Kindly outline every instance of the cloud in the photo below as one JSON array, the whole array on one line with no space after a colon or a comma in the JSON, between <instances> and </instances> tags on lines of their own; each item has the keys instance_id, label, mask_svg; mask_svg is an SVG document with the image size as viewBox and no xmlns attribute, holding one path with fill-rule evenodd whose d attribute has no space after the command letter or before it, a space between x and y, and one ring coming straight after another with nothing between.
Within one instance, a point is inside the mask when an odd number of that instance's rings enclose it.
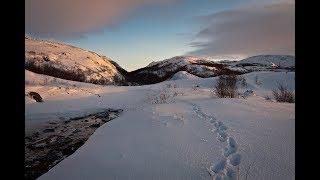
<instances>
[{"instance_id":1,"label":"cloud","mask_svg":"<svg viewBox=\"0 0 320 180\"><path fill-rule=\"evenodd\" d=\"M228 10L197 18L198 22L206 26L197 33L194 40L189 45L197 49L187 54L195 55L207 55L215 57L242 57L260 54L284 54L295 55L295 4L291 1L289 2L281 1L281 3L277 3L242 7L236 9Z\"/></svg>"},{"instance_id":2,"label":"cloud","mask_svg":"<svg viewBox=\"0 0 320 180\"><path fill-rule=\"evenodd\" d=\"M83 34L91 32L98 32L107 26L114 26L121 20L129 15L130 13L139 8L147 5L168 3L172 0L26 0L25 5L25 23L26 33L37 35L50 37L57 36L70 36L81 37Z\"/></svg>"}]
</instances>

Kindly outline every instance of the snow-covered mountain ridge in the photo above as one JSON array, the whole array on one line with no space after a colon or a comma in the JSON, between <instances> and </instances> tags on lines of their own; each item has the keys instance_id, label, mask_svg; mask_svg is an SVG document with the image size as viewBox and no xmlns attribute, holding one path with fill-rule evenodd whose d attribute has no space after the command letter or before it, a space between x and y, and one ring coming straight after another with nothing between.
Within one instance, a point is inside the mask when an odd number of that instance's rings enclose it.
<instances>
[{"instance_id":1,"label":"snow-covered mountain ridge","mask_svg":"<svg viewBox=\"0 0 320 180\"><path fill-rule=\"evenodd\" d=\"M189 56L178 56L160 61L150 63L149 65L143 68L130 72L135 79L131 80L141 84L149 84L156 83L172 78L177 72L183 71L196 76L204 78L212 77L225 74L242 74L251 72L256 71L290 71L294 70L295 62L294 56L268 55L260 55L251 57L238 61L223 61L219 62L208 59L203 57Z\"/></svg>"},{"instance_id":2,"label":"snow-covered mountain ridge","mask_svg":"<svg viewBox=\"0 0 320 180\"><path fill-rule=\"evenodd\" d=\"M140 85L157 83L168 80L181 71L198 77L205 78L226 74L242 74L257 71L294 71L295 65L295 57L282 55L260 55L251 57L238 61L220 61L222 62L213 61L209 58L192 56L177 56L164 60L151 63L145 67L129 72L124 69L114 61L106 57L93 52L72 46L60 43L33 39L29 37L25 37L25 69L35 73L47 75L68 80L98 84L109 85Z\"/></svg>"},{"instance_id":3,"label":"snow-covered mountain ridge","mask_svg":"<svg viewBox=\"0 0 320 180\"><path fill-rule=\"evenodd\" d=\"M242 71L248 72L270 70L287 70L294 71L295 69L295 58L294 56L286 55L257 55L259 56L255 56L249 57L240 61L229 63L230 68L236 68Z\"/></svg>"}]
</instances>

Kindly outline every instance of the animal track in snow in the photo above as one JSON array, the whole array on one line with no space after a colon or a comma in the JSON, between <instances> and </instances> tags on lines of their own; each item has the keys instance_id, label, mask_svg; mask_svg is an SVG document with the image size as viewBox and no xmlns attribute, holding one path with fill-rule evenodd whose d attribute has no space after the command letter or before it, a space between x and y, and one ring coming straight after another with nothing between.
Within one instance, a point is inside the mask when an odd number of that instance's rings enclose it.
<instances>
[{"instance_id":1,"label":"animal track in snow","mask_svg":"<svg viewBox=\"0 0 320 180\"><path fill-rule=\"evenodd\" d=\"M223 122L219 121L213 116L209 116L202 112L201 108L195 104L191 103L188 104L191 104L192 108L196 115L199 119L203 119L208 121L209 124L213 125L213 127L209 129L212 132L217 134L217 139L222 143L226 143L226 145L222 150L224 158L224 159L215 164L214 166L212 165L208 168L207 169L211 176L215 179L228 179L233 180L237 179L237 172L233 169L240 165L241 161L241 155L237 153L238 147L238 145L234 138L229 136L227 132L228 128Z\"/></svg>"},{"instance_id":2,"label":"animal track in snow","mask_svg":"<svg viewBox=\"0 0 320 180\"><path fill-rule=\"evenodd\" d=\"M224 176L219 174L215 176L214 180L224 180Z\"/></svg>"},{"instance_id":3,"label":"animal track in snow","mask_svg":"<svg viewBox=\"0 0 320 180\"><path fill-rule=\"evenodd\" d=\"M236 176L236 171L229 167L227 167L226 171L226 175L228 180L236 180L237 174Z\"/></svg>"},{"instance_id":4,"label":"animal track in snow","mask_svg":"<svg viewBox=\"0 0 320 180\"><path fill-rule=\"evenodd\" d=\"M233 154L230 158L229 160L230 164L234 166L238 166L241 162L241 155L239 154Z\"/></svg>"},{"instance_id":5,"label":"animal track in snow","mask_svg":"<svg viewBox=\"0 0 320 180\"><path fill-rule=\"evenodd\" d=\"M214 173L218 173L224 170L226 166L227 162L226 159L224 159L220 161L214 166L210 166L212 167L210 168Z\"/></svg>"},{"instance_id":6,"label":"animal track in snow","mask_svg":"<svg viewBox=\"0 0 320 180\"><path fill-rule=\"evenodd\" d=\"M218 131L218 140L222 142L225 142L228 136L226 132L224 131Z\"/></svg>"},{"instance_id":7,"label":"animal track in snow","mask_svg":"<svg viewBox=\"0 0 320 180\"><path fill-rule=\"evenodd\" d=\"M227 127L226 126L222 124L222 125L218 127L218 130L221 131L226 131L227 129Z\"/></svg>"},{"instance_id":8,"label":"animal track in snow","mask_svg":"<svg viewBox=\"0 0 320 180\"><path fill-rule=\"evenodd\" d=\"M217 129L218 128L222 125L222 122L220 121L218 121L214 123L214 125Z\"/></svg>"},{"instance_id":9,"label":"animal track in snow","mask_svg":"<svg viewBox=\"0 0 320 180\"><path fill-rule=\"evenodd\" d=\"M224 152L224 156L227 157L232 154L235 153L236 153L238 145L237 147L237 145L236 141L231 137L229 137L228 140L228 145L229 146L225 147Z\"/></svg>"},{"instance_id":10,"label":"animal track in snow","mask_svg":"<svg viewBox=\"0 0 320 180\"><path fill-rule=\"evenodd\" d=\"M208 141L204 138L201 138L201 141L206 142Z\"/></svg>"},{"instance_id":11,"label":"animal track in snow","mask_svg":"<svg viewBox=\"0 0 320 180\"><path fill-rule=\"evenodd\" d=\"M213 118L212 119L211 117L209 122L212 124L216 122Z\"/></svg>"}]
</instances>

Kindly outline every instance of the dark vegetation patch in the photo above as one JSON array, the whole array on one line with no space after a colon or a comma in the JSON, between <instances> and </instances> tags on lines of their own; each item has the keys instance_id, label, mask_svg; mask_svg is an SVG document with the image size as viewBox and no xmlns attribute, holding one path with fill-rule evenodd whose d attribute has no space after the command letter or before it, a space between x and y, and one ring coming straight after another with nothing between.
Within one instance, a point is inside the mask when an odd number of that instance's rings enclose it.
<instances>
[{"instance_id":1,"label":"dark vegetation patch","mask_svg":"<svg viewBox=\"0 0 320 180\"><path fill-rule=\"evenodd\" d=\"M278 84L277 88L272 90L272 93L274 97L277 102L283 102L294 103L295 101L295 96L294 92L289 90L287 87L282 84L278 83Z\"/></svg>"},{"instance_id":2,"label":"dark vegetation patch","mask_svg":"<svg viewBox=\"0 0 320 180\"><path fill-rule=\"evenodd\" d=\"M215 91L216 95L220 98L232 98L236 97L238 93L237 90L237 83L238 79L236 75L221 75L217 81L216 85L215 86Z\"/></svg>"},{"instance_id":3,"label":"dark vegetation patch","mask_svg":"<svg viewBox=\"0 0 320 180\"><path fill-rule=\"evenodd\" d=\"M259 63L240 63L235 65L237 67L253 66L266 66L268 65L264 65Z\"/></svg>"},{"instance_id":4,"label":"dark vegetation patch","mask_svg":"<svg viewBox=\"0 0 320 180\"><path fill-rule=\"evenodd\" d=\"M75 70L67 70L60 68L58 68L48 63L43 63L40 65L38 64L34 61L26 61L25 64L25 69L35 73L47 75L55 77L64 79L69 80L84 82L86 81L86 77L83 71L79 70L81 69Z\"/></svg>"},{"instance_id":5,"label":"dark vegetation patch","mask_svg":"<svg viewBox=\"0 0 320 180\"><path fill-rule=\"evenodd\" d=\"M36 92L31 91L31 93L30 91L27 95L31 98L35 100L37 102L43 102L43 100L41 96L39 96L41 95Z\"/></svg>"},{"instance_id":6,"label":"dark vegetation patch","mask_svg":"<svg viewBox=\"0 0 320 180\"><path fill-rule=\"evenodd\" d=\"M180 71L185 71L192 74L202 78L212 77L222 75L232 75L232 74L236 75L243 74L242 72L235 71L228 69L226 65L216 63L212 62L207 62L203 61L198 63L193 63L193 65L204 65L210 67L214 67L218 70L214 70L213 73L215 75L202 75L199 73L194 73L185 66L183 66L176 68L171 68L171 64L164 66L159 67L159 65L157 64L152 66L141 68L127 73L130 75L127 77L128 81L137 83L141 85L158 83L166 80L171 78L174 74ZM164 74L163 76L159 76L157 73L161 72L162 70Z\"/></svg>"},{"instance_id":7,"label":"dark vegetation patch","mask_svg":"<svg viewBox=\"0 0 320 180\"><path fill-rule=\"evenodd\" d=\"M157 66L159 65L153 65L155 66L147 67L146 67L130 72L129 73L128 81L136 83L142 85L149 84L153 84L161 82L166 80L170 78L176 73L180 71L187 71L187 67L185 66L180 67L176 69L169 68L165 66L164 66L160 68L167 69L167 71L165 71L163 76L160 76L156 73L162 70Z\"/></svg>"}]
</instances>

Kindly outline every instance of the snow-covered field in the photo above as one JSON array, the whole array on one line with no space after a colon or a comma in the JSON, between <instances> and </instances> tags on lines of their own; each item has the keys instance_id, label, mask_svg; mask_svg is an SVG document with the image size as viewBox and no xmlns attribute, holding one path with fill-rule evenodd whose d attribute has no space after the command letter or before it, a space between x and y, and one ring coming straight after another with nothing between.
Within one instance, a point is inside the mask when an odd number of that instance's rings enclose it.
<instances>
[{"instance_id":1,"label":"snow-covered field","mask_svg":"<svg viewBox=\"0 0 320 180\"><path fill-rule=\"evenodd\" d=\"M44 103L37 103L26 97L26 128L49 119L59 119L92 112L104 108L119 108L124 110L122 115L98 128L88 141L73 154L65 159L38 179L209 179L213 178L246 179L295 179L295 104L281 103L270 100L264 100L266 95L272 96L271 90L276 88L278 82L287 85L289 89L294 90L294 72L254 72L243 75L248 83L247 87L241 88L240 92L251 89L254 93L246 98L218 98L211 92L217 78L195 78L185 73L175 76L172 80L153 85L137 86L101 86L63 80L33 73L26 71L26 91L36 91L43 97Z\"/></svg>"}]
</instances>

